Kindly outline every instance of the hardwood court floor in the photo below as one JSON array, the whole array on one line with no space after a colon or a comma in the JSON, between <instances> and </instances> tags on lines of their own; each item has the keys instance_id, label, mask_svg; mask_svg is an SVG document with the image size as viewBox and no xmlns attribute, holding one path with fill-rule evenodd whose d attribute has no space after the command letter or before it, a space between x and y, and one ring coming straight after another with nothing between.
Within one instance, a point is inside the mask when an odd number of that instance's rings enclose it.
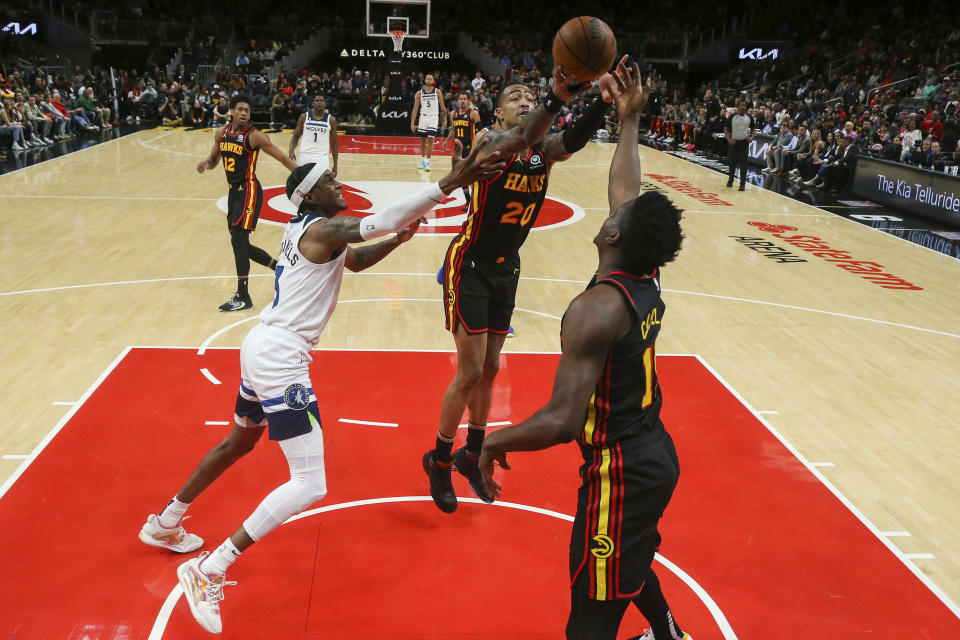
<instances>
[{"instance_id":1,"label":"hardwood court floor","mask_svg":"<svg viewBox=\"0 0 960 640\"><path fill-rule=\"evenodd\" d=\"M766 191L726 191L722 175L649 149L642 149L646 187L661 189L685 209L685 249L662 277L667 312L659 344L660 353L699 354L831 484L950 600L960 600L960 516L955 506L960 484L953 462L960 458L960 400L955 383L960 367L958 261ZM237 347L251 323L234 324L251 316L272 297L272 275L253 265L254 311L226 316L215 309L235 290L232 257L218 200L227 192L220 170L199 176L193 169L212 144L210 132L145 131L0 177L0 296L1 382L9 397L0 436L0 481L5 492L30 454L91 385L128 345ZM606 213L606 179L613 146L593 144L553 170L548 196L570 205L567 224L533 232L523 250L523 276L509 351L558 351L559 316L596 267L592 238ZM451 349L453 340L444 331L435 273L450 237L426 232L365 274L346 275L338 309L319 347L360 349ZM449 160L435 156L433 176L417 172L415 155L380 154L375 140L341 140L369 153L342 153L340 177L375 208L410 185L436 180ZM284 184L285 170L264 155L258 173L264 187ZM275 254L282 227L262 223L253 242ZM285 148L289 134L275 134L273 140ZM685 460L686 465L711 465L711 459ZM429 424L439 407L423 407ZM427 379L421 384L442 387L447 380ZM455 221L455 200L443 215Z\"/></svg>"}]
</instances>

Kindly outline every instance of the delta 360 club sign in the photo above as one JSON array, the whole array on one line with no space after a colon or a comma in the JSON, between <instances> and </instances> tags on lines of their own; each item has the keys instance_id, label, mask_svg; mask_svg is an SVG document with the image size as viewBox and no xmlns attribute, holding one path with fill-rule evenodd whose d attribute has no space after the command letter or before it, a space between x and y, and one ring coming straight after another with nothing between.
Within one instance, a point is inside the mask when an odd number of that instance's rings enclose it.
<instances>
[{"instance_id":1,"label":"delta 360 club sign","mask_svg":"<svg viewBox=\"0 0 960 640\"><path fill-rule=\"evenodd\" d=\"M426 183L412 182L369 181L352 181L344 184L343 192L348 208L345 214L361 217L384 210L387 206L401 198L417 193L426 187ZM427 223L420 227L419 233L430 233L440 235L454 235L458 233L467 215L463 208L465 201L461 190L457 189L426 216ZM578 205L547 196L532 230L541 230L573 224L584 217L585 211ZM261 223L283 225L297 212L286 196L282 185L264 187L264 198L260 218ZM227 212L227 195L217 201L218 209Z\"/></svg>"}]
</instances>

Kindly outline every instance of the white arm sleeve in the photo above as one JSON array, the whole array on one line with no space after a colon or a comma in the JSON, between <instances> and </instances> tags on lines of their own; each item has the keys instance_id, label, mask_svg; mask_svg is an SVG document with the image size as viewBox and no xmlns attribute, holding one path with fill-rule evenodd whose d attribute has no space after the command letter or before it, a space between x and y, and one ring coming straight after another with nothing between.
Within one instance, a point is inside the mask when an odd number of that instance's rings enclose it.
<instances>
[{"instance_id":1,"label":"white arm sleeve","mask_svg":"<svg viewBox=\"0 0 960 640\"><path fill-rule=\"evenodd\" d=\"M437 182L425 190L414 195L406 197L388 206L384 211L364 217L360 221L360 235L365 240L376 238L397 232L413 223L438 204L442 203L446 196L440 188Z\"/></svg>"}]
</instances>

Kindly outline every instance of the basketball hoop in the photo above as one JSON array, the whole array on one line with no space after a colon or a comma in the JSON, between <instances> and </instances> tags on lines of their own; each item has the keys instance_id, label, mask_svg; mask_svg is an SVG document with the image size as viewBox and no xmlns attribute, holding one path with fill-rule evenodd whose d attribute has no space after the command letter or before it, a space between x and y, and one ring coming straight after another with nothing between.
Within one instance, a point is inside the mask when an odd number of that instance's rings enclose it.
<instances>
[{"instance_id":1,"label":"basketball hoop","mask_svg":"<svg viewBox=\"0 0 960 640\"><path fill-rule=\"evenodd\" d=\"M402 49L402 45L404 38L406 34L406 31L402 29L393 29L388 32L393 42L395 52L400 52Z\"/></svg>"}]
</instances>

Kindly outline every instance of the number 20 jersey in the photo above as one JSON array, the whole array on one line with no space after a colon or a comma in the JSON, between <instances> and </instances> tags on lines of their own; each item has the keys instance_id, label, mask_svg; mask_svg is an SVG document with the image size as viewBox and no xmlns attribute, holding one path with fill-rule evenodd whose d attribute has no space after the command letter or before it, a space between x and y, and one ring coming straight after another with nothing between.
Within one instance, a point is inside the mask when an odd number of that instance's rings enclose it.
<instances>
[{"instance_id":1,"label":"number 20 jersey","mask_svg":"<svg viewBox=\"0 0 960 640\"><path fill-rule=\"evenodd\" d=\"M451 245L456 255L468 250L472 256L501 264L516 259L519 250L536 220L545 198L550 167L540 146L536 144L524 158L517 152L508 159L506 168L498 175L488 180L474 183L472 196L467 217L460 232Z\"/></svg>"}]
</instances>

